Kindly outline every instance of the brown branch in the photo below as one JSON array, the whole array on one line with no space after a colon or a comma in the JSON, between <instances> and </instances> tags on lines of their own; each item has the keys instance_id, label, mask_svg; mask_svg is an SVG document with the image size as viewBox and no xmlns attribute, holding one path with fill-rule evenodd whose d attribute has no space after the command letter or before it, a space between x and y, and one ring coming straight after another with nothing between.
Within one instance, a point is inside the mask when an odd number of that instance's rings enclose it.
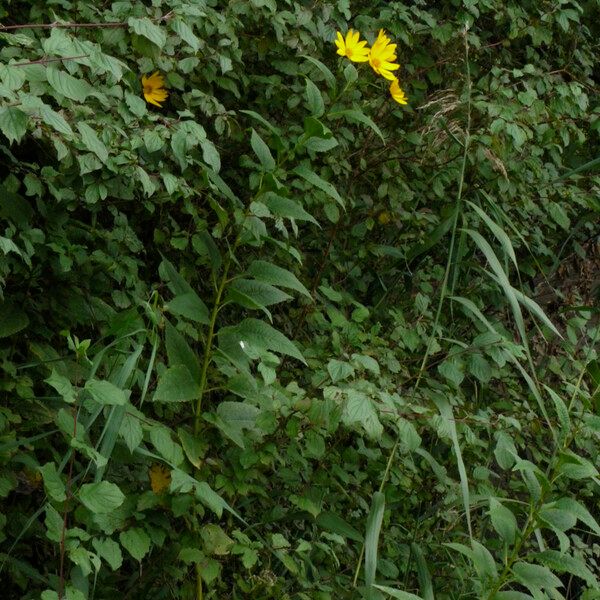
<instances>
[{"instance_id":1,"label":"brown branch","mask_svg":"<svg viewBox=\"0 0 600 600\"><path fill-rule=\"evenodd\" d=\"M66 22L66 23L55 22L53 23L32 23L12 25L4 25L0 24L0 32L7 31L25 29L48 29L59 28L63 29L78 28L117 28L128 27L128 22L105 22L83 23ZM170 11L162 16L150 20L157 22L168 20L173 16L173 11Z\"/></svg>"},{"instance_id":2,"label":"brown branch","mask_svg":"<svg viewBox=\"0 0 600 600\"><path fill-rule=\"evenodd\" d=\"M24 29L41 29L64 28L113 28L126 27L129 25L125 22L83 23L71 23L73 22L61 23L55 22L53 23L33 23L13 25L0 25L0 31L6 31Z\"/></svg>"},{"instance_id":3,"label":"brown branch","mask_svg":"<svg viewBox=\"0 0 600 600\"><path fill-rule=\"evenodd\" d=\"M9 64L6 66L13 67L22 67L31 65L51 63L52 62L57 62L65 60L73 60L77 59L88 58L89 54L73 56L66 57L50 58L41 59L33 61L25 62L21 63Z\"/></svg>"}]
</instances>

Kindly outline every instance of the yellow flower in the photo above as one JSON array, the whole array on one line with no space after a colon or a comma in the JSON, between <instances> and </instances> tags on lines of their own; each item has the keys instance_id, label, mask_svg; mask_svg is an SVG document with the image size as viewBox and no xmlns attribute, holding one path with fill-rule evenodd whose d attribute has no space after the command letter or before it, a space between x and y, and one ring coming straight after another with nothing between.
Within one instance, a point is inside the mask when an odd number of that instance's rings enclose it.
<instances>
[{"instance_id":1,"label":"yellow flower","mask_svg":"<svg viewBox=\"0 0 600 600\"><path fill-rule=\"evenodd\" d=\"M403 105L407 104L408 99L404 91L400 87L398 79L394 79L391 84L389 90L390 88L390 93L393 99L398 103Z\"/></svg>"},{"instance_id":2,"label":"yellow flower","mask_svg":"<svg viewBox=\"0 0 600 600\"><path fill-rule=\"evenodd\" d=\"M162 108L160 103L165 101L168 97L168 93L166 89L164 89L164 77L157 71L148 77L142 76L143 95L147 102Z\"/></svg>"},{"instance_id":3,"label":"yellow flower","mask_svg":"<svg viewBox=\"0 0 600 600\"><path fill-rule=\"evenodd\" d=\"M158 495L167 490L171 482L171 473L166 467L158 463L154 463L149 470L149 474L150 484L153 492Z\"/></svg>"},{"instance_id":4,"label":"yellow flower","mask_svg":"<svg viewBox=\"0 0 600 600\"><path fill-rule=\"evenodd\" d=\"M369 49L366 41L359 41L360 33L351 29L347 32L345 40L340 32L337 32L337 38L335 42L338 49L337 54L341 56L344 56L354 62L367 62L369 59Z\"/></svg>"},{"instance_id":5,"label":"yellow flower","mask_svg":"<svg viewBox=\"0 0 600 600\"><path fill-rule=\"evenodd\" d=\"M395 52L396 48L396 44L390 44L391 39L386 36L384 30L380 30L377 38L370 50L369 57L369 62L374 71L378 74L391 81L395 80L395 75L391 72L399 69L399 65L394 62L397 58Z\"/></svg>"}]
</instances>

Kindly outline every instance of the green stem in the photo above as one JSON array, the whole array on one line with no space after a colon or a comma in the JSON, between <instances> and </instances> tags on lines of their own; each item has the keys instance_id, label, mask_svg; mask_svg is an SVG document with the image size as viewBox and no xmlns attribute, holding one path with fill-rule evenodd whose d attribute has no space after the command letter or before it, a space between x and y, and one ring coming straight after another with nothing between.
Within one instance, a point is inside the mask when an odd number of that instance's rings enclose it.
<instances>
[{"instance_id":1,"label":"green stem","mask_svg":"<svg viewBox=\"0 0 600 600\"><path fill-rule=\"evenodd\" d=\"M200 389L195 408L195 422L194 431L196 435L199 433L201 422L201 413L203 396L206 388L208 369L211 360L212 352L212 348L215 332L216 321L221 305L221 301L228 279L228 275L231 262L231 256L229 253L224 266L220 282L216 292L209 323L209 326L200 377Z\"/></svg>"}]
</instances>

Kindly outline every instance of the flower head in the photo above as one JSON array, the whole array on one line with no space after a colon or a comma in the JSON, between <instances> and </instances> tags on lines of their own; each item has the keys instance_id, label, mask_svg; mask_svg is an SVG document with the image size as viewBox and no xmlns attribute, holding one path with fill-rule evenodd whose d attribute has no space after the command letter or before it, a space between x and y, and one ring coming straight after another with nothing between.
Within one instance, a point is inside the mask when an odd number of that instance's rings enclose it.
<instances>
[{"instance_id":1,"label":"flower head","mask_svg":"<svg viewBox=\"0 0 600 600\"><path fill-rule=\"evenodd\" d=\"M367 62L369 59L369 49L365 40L360 41L360 33L351 29L347 33L345 39L339 31L338 31L335 43L338 49L337 54L341 56L344 56L354 62Z\"/></svg>"},{"instance_id":2,"label":"flower head","mask_svg":"<svg viewBox=\"0 0 600 600\"><path fill-rule=\"evenodd\" d=\"M406 105L408 101L408 99L404 91L400 87L398 79L395 78L392 82L390 86L390 93L393 99L399 104Z\"/></svg>"},{"instance_id":3,"label":"flower head","mask_svg":"<svg viewBox=\"0 0 600 600\"><path fill-rule=\"evenodd\" d=\"M396 44L391 44L390 38L385 34L384 30L380 30L379 34L370 51L368 60L371 66L376 73L391 81L395 80L395 75L391 72L399 69L399 65L394 62L397 58L395 52L396 48Z\"/></svg>"},{"instance_id":4,"label":"flower head","mask_svg":"<svg viewBox=\"0 0 600 600\"><path fill-rule=\"evenodd\" d=\"M164 87L164 77L157 71L148 77L142 76L143 95L147 102L162 108L160 103L165 101L168 96L168 91Z\"/></svg>"}]
</instances>

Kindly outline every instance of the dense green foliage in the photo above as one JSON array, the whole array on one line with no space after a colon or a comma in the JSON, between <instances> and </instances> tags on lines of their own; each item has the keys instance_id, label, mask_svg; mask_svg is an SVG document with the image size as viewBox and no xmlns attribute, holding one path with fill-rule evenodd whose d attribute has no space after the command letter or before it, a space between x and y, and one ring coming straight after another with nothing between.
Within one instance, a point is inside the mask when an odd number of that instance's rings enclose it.
<instances>
[{"instance_id":1,"label":"dense green foliage","mask_svg":"<svg viewBox=\"0 0 600 600\"><path fill-rule=\"evenodd\" d=\"M441 1L165 0L94 2L90 0L9 0L0 6L0 292L0 577L3 598L286 599L600 599L600 473L600 364L597 357L600 254L598 52L600 12L597 1L445 0ZM393 103L383 78L335 54L334 34L352 27L372 42L381 27L396 41L408 107ZM164 74L170 96L161 109L144 102L140 78L155 71Z\"/></svg>"}]
</instances>

